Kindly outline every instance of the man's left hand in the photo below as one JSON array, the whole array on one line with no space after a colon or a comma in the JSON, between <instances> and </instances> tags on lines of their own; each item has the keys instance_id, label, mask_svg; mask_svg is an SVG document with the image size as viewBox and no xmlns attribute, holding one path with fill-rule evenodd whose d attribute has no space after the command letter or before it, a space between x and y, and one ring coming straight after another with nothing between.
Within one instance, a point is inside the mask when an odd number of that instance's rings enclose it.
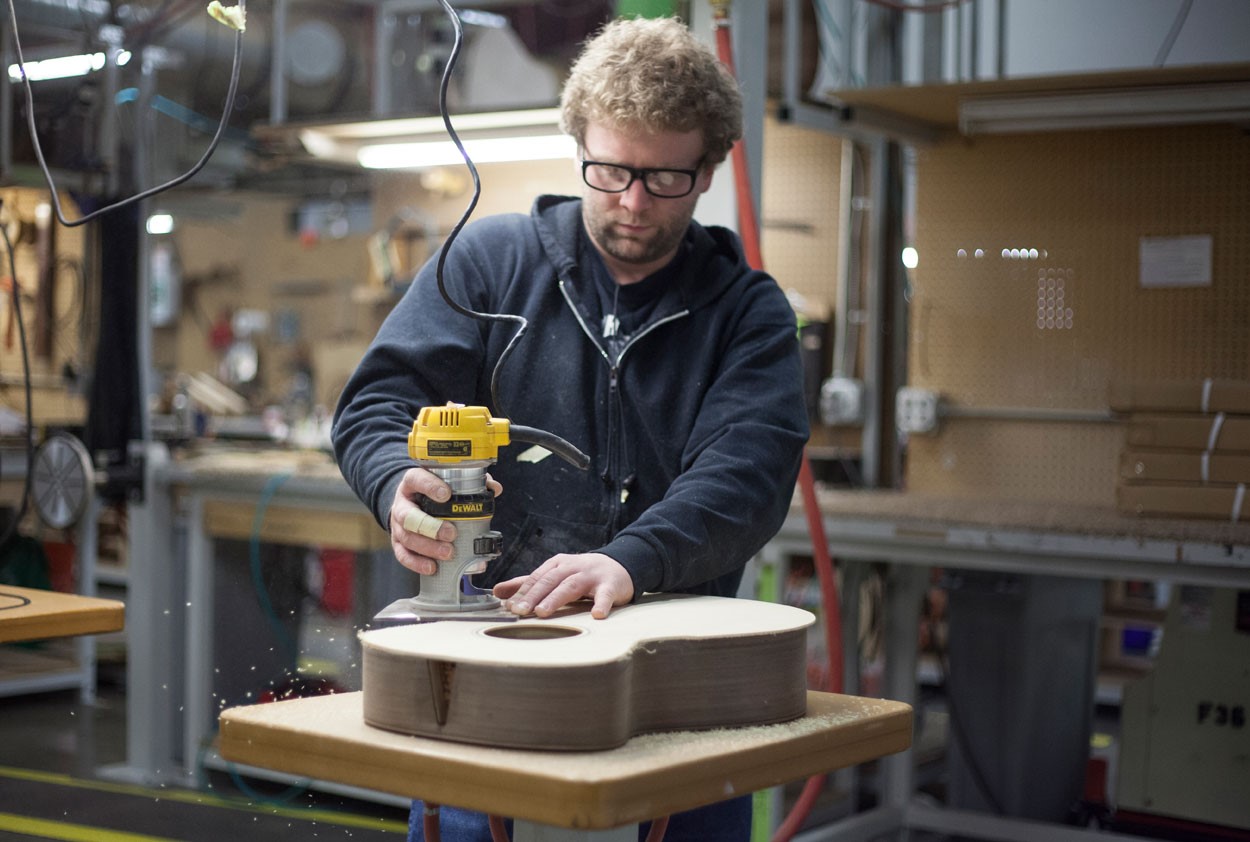
<instances>
[{"instance_id":1,"label":"man's left hand","mask_svg":"<svg viewBox=\"0 0 1250 842\"><path fill-rule=\"evenodd\" d=\"M613 607L629 603L635 594L631 576L617 561L601 553L581 554L562 554L554 556L528 575L501 582L494 587L492 594L505 601L505 606L515 614L523 616L532 613L539 618L546 618L565 605L580 598L589 597L593 600L592 618L605 619Z\"/></svg>"}]
</instances>

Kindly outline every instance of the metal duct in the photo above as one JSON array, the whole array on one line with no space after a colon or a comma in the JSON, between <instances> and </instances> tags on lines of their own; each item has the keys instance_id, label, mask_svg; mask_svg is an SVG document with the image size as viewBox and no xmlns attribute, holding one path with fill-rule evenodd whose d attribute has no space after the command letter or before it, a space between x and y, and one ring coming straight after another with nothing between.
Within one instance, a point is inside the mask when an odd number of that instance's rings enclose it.
<instances>
[{"instance_id":1,"label":"metal duct","mask_svg":"<svg viewBox=\"0 0 1250 842\"><path fill-rule=\"evenodd\" d=\"M118 90L140 87L144 56L155 69L153 90L161 97L216 121L230 76L235 33L208 17L200 0L180 0L162 7L164 14L109 21L108 3L96 0L18 0L17 24L27 60L105 50L102 28L114 23L122 33L121 46L135 56L118 74ZM290 119L320 119L331 113L367 110L372 12L366 8L340 3L308 2L290 5L284 38L288 112ZM269 81L274 42L271 5L252 4L243 39L240 97L230 123L245 126L269 117ZM65 110L74 99L94 100L93 91L103 91L103 72L86 77L40 82L34 86L39 110ZM102 113L109 113L111 104L100 102Z\"/></svg>"}]
</instances>

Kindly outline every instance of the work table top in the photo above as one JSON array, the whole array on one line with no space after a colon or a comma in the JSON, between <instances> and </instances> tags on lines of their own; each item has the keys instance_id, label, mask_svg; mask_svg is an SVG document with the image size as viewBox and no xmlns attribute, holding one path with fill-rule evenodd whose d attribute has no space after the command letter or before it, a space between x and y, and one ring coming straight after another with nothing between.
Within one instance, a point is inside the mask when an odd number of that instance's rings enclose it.
<instances>
[{"instance_id":1,"label":"work table top","mask_svg":"<svg viewBox=\"0 0 1250 842\"><path fill-rule=\"evenodd\" d=\"M935 526L945 529L961 526L1080 534L1108 538L1172 540L1241 545L1250 545L1250 524L1217 520L1149 517L1126 514L1110 507L992 499L964 499L893 490L821 490L816 494L822 513L828 518L847 517L870 520L886 520L916 528ZM796 513L801 504L796 498Z\"/></svg>"},{"instance_id":2,"label":"work table top","mask_svg":"<svg viewBox=\"0 0 1250 842\"><path fill-rule=\"evenodd\" d=\"M120 601L60 592L3 585L0 589L0 643L34 640L118 631L124 627L125 605Z\"/></svg>"},{"instance_id":3,"label":"work table top","mask_svg":"<svg viewBox=\"0 0 1250 842\"><path fill-rule=\"evenodd\" d=\"M368 726L363 719L361 692L226 709L221 715L220 750L226 760L564 827L606 828L649 819L901 751L911 745L912 707L899 702L809 691L807 715L791 722L773 725L641 735L614 750L582 752L528 751L487 747L393 733Z\"/></svg>"},{"instance_id":4,"label":"work table top","mask_svg":"<svg viewBox=\"0 0 1250 842\"><path fill-rule=\"evenodd\" d=\"M342 476L331 454L323 451L290 449L260 445L254 446L230 445L206 447L179 453L158 471L158 477L171 485L196 490L254 493L263 490L268 484L280 482L283 492L351 500L356 499Z\"/></svg>"}]
</instances>

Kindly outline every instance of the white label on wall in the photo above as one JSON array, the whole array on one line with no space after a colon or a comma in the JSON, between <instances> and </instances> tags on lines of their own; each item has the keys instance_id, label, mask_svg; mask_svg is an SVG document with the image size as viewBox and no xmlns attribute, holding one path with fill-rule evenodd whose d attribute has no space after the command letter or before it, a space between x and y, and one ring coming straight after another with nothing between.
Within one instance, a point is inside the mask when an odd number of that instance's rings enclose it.
<instances>
[{"instance_id":1,"label":"white label on wall","mask_svg":"<svg viewBox=\"0 0 1250 842\"><path fill-rule=\"evenodd\" d=\"M1141 237L1139 249L1139 284L1145 288L1192 287L1211 285L1212 239L1210 235L1171 237Z\"/></svg>"}]
</instances>

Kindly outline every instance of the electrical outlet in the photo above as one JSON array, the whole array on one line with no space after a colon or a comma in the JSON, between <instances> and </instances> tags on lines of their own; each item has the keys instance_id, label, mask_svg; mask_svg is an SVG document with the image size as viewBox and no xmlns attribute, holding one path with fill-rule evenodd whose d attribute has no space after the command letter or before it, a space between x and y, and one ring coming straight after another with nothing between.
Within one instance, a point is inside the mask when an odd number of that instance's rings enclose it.
<instances>
[{"instance_id":1,"label":"electrical outlet","mask_svg":"<svg viewBox=\"0 0 1250 842\"><path fill-rule=\"evenodd\" d=\"M896 394L895 416L897 429L901 432L909 434L933 433L938 427L938 394L932 391L913 387L901 387Z\"/></svg>"},{"instance_id":2,"label":"electrical outlet","mask_svg":"<svg viewBox=\"0 0 1250 842\"><path fill-rule=\"evenodd\" d=\"M820 411L821 419L824 424L833 426L862 424L864 419L864 385L862 381L847 377L835 376L825 381L821 388L820 403Z\"/></svg>"}]
</instances>

